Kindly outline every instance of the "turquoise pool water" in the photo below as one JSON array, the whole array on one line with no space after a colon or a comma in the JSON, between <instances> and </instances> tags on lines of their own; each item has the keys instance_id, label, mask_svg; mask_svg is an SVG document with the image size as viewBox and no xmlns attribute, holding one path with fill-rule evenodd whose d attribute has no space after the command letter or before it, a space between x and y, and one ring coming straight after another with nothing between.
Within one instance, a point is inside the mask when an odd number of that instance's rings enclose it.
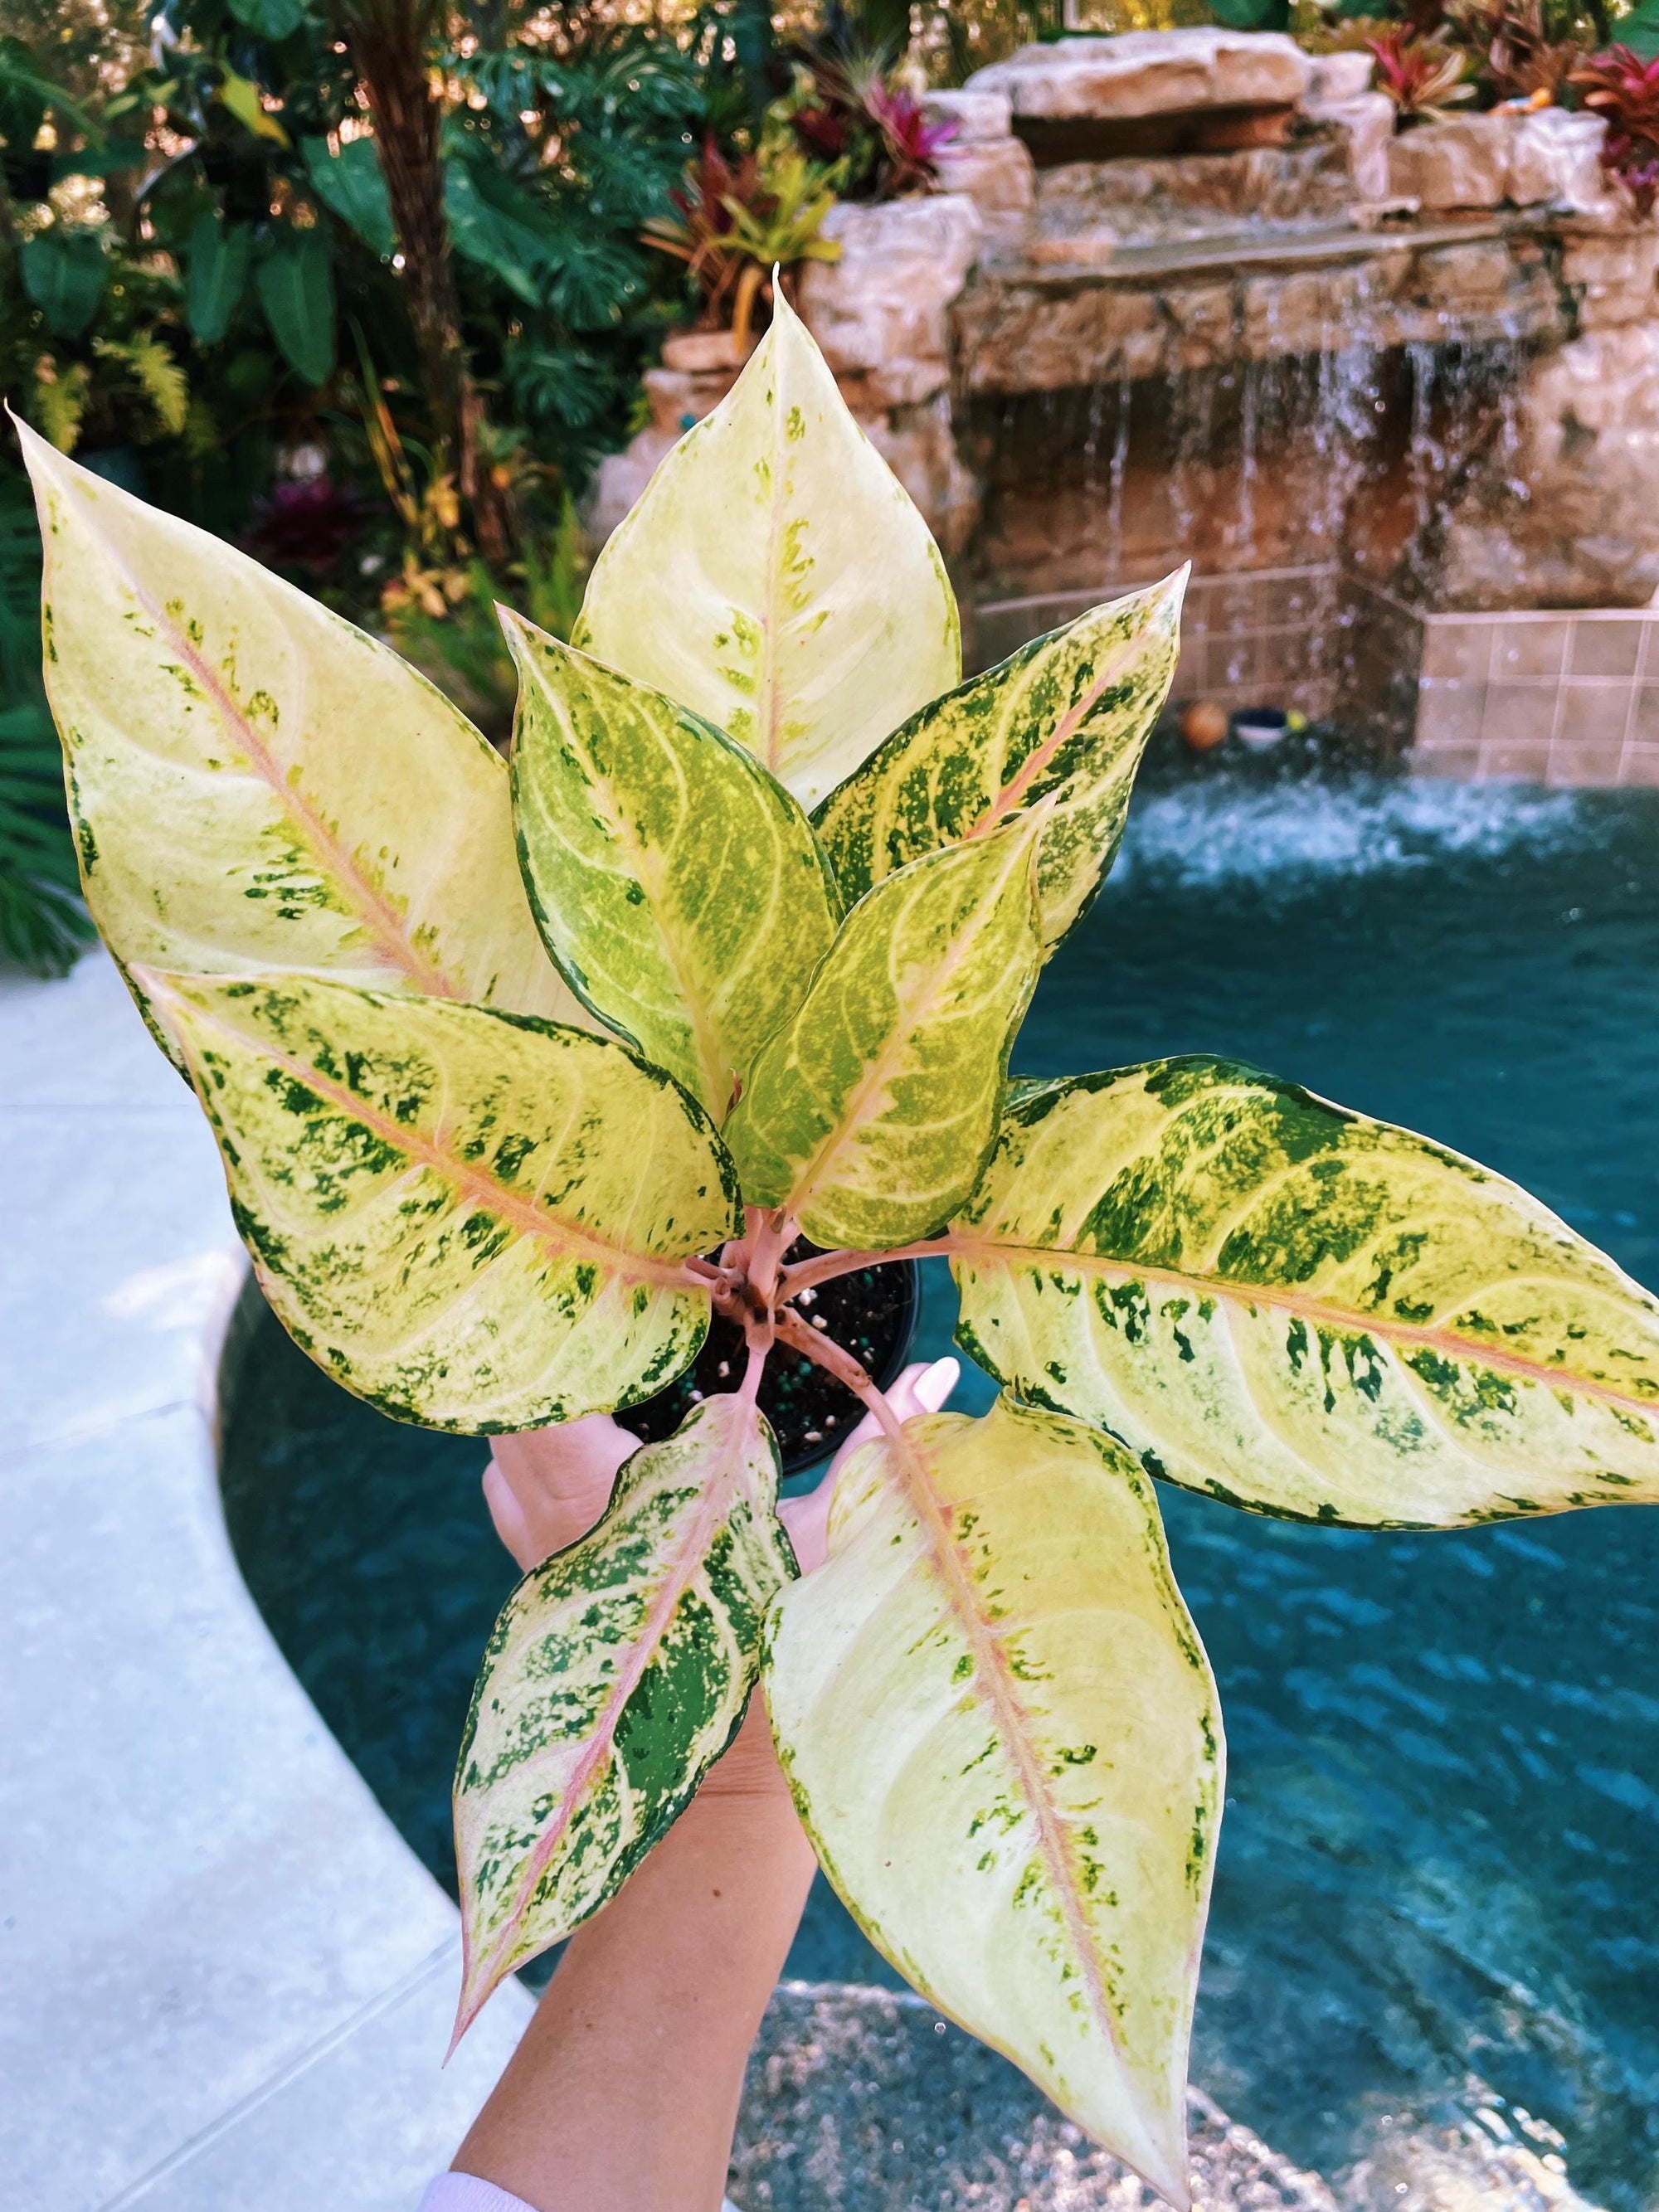
<instances>
[{"instance_id":1,"label":"turquoise pool water","mask_svg":"<svg viewBox=\"0 0 1659 2212\"><path fill-rule=\"evenodd\" d=\"M1573 2188L1620 2212L1647 2212L1659 2193L1659 1512L1629 1508L1425 1539L1290 1528L1166 1489L1163 1495L1177 1570L1222 1684L1232 1765L1199 2018L1194 2076L1285 2154L1332 2177L1365 2205L1424 2202L1423 2145L1504 2137L1566 2161ZM1248 1057L1356 1107L1417 1127L1519 1179L1650 1286L1659 1287L1659 799L1354 780L1170 775L1138 798L1125 854L1091 917L1047 974L1016 1057L1022 1072L1048 1074L1200 1048ZM256 1597L317 1705L418 1851L447 1879L447 1775L480 1644L512 1577L477 1497L478 1446L392 1426L343 1396L266 1322L255 1339L228 1419L224 1480L233 1536ZM820 1885L790 1967L809 1977L891 1978ZM937 1268L926 1279L921 1351L947 1347L951 1285Z\"/></svg>"}]
</instances>

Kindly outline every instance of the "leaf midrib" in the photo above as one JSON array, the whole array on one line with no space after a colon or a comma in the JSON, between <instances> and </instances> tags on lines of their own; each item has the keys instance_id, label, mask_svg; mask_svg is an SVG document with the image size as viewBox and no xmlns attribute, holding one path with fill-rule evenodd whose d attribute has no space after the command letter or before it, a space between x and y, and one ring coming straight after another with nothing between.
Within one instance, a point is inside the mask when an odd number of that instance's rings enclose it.
<instances>
[{"instance_id":1,"label":"leaf midrib","mask_svg":"<svg viewBox=\"0 0 1659 2212\"><path fill-rule=\"evenodd\" d=\"M262 781L291 818L321 863L322 871L341 887L370 938L428 997L460 998L462 989L441 969L422 958L410 942L404 918L363 876L297 787L280 773L274 757L208 662L111 547L111 557L130 592L171 645Z\"/></svg>"},{"instance_id":2,"label":"leaf midrib","mask_svg":"<svg viewBox=\"0 0 1659 2212\"><path fill-rule=\"evenodd\" d=\"M873 1126L878 1116L866 1120L866 1109L873 1093L894 1080L902 1070L910 1041L921 1020L915 1006L927 1004L949 986L989 923L1008 879L1006 869L993 890L981 901L974 927L960 930L945 961L931 971L927 983L908 1006L896 985L895 996L905 1011L905 1018L894 1023L886 1044L857 1082L839 1119L799 1172L784 1210L790 1218L799 1216L812 1200L838 1149L851 1144L866 1126ZM812 1012L812 996L810 993L796 1019L805 1023ZM1025 848L1018 848L1010 866L1025 866Z\"/></svg>"},{"instance_id":3,"label":"leaf midrib","mask_svg":"<svg viewBox=\"0 0 1659 2212\"><path fill-rule=\"evenodd\" d=\"M1410 1324L1369 1316L1274 1286L1165 1267L1146 1265L1062 1247L1012 1243L955 1231L951 1237L952 1255L971 1261L977 1252L1012 1268L1020 1262L1133 1281L1156 1282L1232 1305L1266 1305L1321 1327L1378 1337L1389 1346L1418 1346L1486 1365L1495 1371L1601 1401L1646 1416L1659 1417L1659 1389L1650 1399L1633 1395L1568 1369L1553 1368L1437 1324Z\"/></svg>"},{"instance_id":4,"label":"leaf midrib","mask_svg":"<svg viewBox=\"0 0 1659 2212\"><path fill-rule=\"evenodd\" d=\"M1115 2018L1079 1895L1080 1887L1067 1837L1049 1802L1041 1764L1028 1739L1032 1724L1017 1694L1001 1641L980 1613L960 1548L936 1496L924 1454L907 1432L902 1431L902 1440L884 1439L903 1469L902 1492L915 1513L933 1563L974 1662L974 1684L990 1709L998 1734L1011 1758L1020 1789L1033 1814L1049 1881L1060 1903L1062 1920L1079 1963L1092 2009L1120 2064L1124 2057Z\"/></svg>"},{"instance_id":5,"label":"leaf midrib","mask_svg":"<svg viewBox=\"0 0 1659 2212\"><path fill-rule=\"evenodd\" d=\"M248 1048L251 1044L267 1062L349 1115L395 1152L446 1180L462 1198L478 1205L520 1233L550 1248L557 1256L589 1256L624 1279L635 1279L690 1293L698 1286L687 1279L680 1264L634 1253L574 1227L507 1188L428 1138L371 1107L349 1088L295 1056L273 1050L223 1018L192 1007L194 1019Z\"/></svg>"},{"instance_id":6,"label":"leaf midrib","mask_svg":"<svg viewBox=\"0 0 1659 2212\"><path fill-rule=\"evenodd\" d=\"M1012 778L1000 787L982 813L963 834L963 842L988 836L1021 808L1030 787L1066 745L1144 640L1147 623L1123 641L1083 696L1057 723L1050 737L1028 756ZM1002 733L1006 745L1006 719Z\"/></svg>"},{"instance_id":7,"label":"leaf midrib","mask_svg":"<svg viewBox=\"0 0 1659 2212\"><path fill-rule=\"evenodd\" d=\"M454 2034L458 2042L489 1991L492 1968L511 1948L541 1879L578 1811L588 1784L613 1750L616 1730L627 1704L653 1660L679 1603L703 1562L719 1525L736 1499L738 1482L753 1424L752 1412L745 1407L745 1417L734 1424L668 1575L665 1578L564 1789L559 1811L526 1858L514 1887L514 1902L477 1967L465 1963L462 2009ZM550 1755L550 1746L520 1768L520 1776ZM477 1990L469 2010L465 1995Z\"/></svg>"}]
</instances>

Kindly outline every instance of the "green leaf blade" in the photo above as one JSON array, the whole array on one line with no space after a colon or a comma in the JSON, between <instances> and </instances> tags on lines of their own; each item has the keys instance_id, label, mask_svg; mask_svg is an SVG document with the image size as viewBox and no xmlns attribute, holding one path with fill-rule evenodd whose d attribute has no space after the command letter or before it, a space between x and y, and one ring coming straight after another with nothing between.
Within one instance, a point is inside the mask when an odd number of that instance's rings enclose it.
<instances>
[{"instance_id":1,"label":"green leaf blade","mask_svg":"<svg viewBox=\"0 0 1659 2212\"><path fill-rule=\"evenodd\" d=\"M884 1439L863 1449L843 1472L831 1510L826 1565L783 1592L769 1629L764 1682L780 1755L826 1873L876 1946L935 2005L1012 2059L1070 2116L1178 2206L1188 2203L1183 2092L1188 2044L1224 1789L1224 1749L1216 1692L1201 1644L1173 1581L1152 1485L1123 1448L1062 1418L1002 1399L982 1421L950 1414L906 1422L902 1448Z\"/></svg>"},{"instance_id":2,"label":"green leaf blade","mask_svg":"<svg viewBox=\"0 0 1659 2212\"><path fill-rule=\"evenodd\" d=\"M1052 796L1055 803L1038 859L1038 893L1045 946L1052 951L1087 908L1120 844L1139 760L1168 693L1179 652L1179 616L1188 572L1184 568L1161 583L1092 611L922 708L901 726L817 809L813 823L847 899L854 902L893 871L930 851L985 833L1012 815Z\"/></svg>"},{"instance_id":3,"label":"green leaf blade","mask_svg":"<svg viewBox=\"0 0 1659 2212\"><path fill-rule=\"evenodd\" d=\"M121 963L197 972L310 971L365 986L476 1001L590 1024L544 951L518 872L506 764L466 719L398 656L220 540L149 507L70 462L21 424L17 430L33 481L46 562L43 605L46 684L63 744L86 899L102 934Z\"/></svg>"},{"instance_id":4,"label":"green leaf blade","mask_svg":"<svg viewBox=\"0 0 1659 2212\"><path fill-rule=\"evenodd\" d=\"M210 346L222 340L244 291L252 255L253 233L249 224L225 224L216 214L209 211L199 217L191 231L186 259L185 310L190 333L200 343Z\"/></svg>"},{"instance_id":5,"label":"green leaf blade","mask_svg":"<svg viewBox=\"0 0 1659 2212\"><path fill-rule=\"evenodd\" d=\"M694 1358L707 1330L709 1298L678 1265L740 1226L735 1179L717 1135L677 1086L614 1042L580 1031L437 1000L398 998L291 975L228 980L143 973L138 979L178 1050L219 1140L235 1218L270 1304L299 1344L337 1382L394 1418L465 1434L514 1431L637 1402L666 1386Z\"/></svg>"},{"instance_id":6,"label":"green leaf blade","mask_svg":"<svg viewBox=\"0 0 1659 2212\"><path fill-rule=\"evenodd\" d=\"M319 199L383 260L390 260L398 247L386 186L373 138L347 141L337 153L331 153L326 138L312 137L301 142L308 179Z\"/></svg>"},{"instance_id":7,"label":"green leaf blade","mask_svg":"<svg viewBox=\"0 0 1659 2212\"><path fill-rule=\"evenodd\" d=\"M1005 1384L1121 1437L1153 1473L1252 1510L1290 1518L1359 1526L1441 1528L1600 1504L1659 1502L1659 1303L1525 1192L1457 1154L1237 1063L1192 1055L1046 1085L1011 1102L981 1190L954 1225L963 1345Z\"/></svg>"},{"instance_id":8,"label":"green leaf blade","mask_svg":"<svg viewBox=\"0 0 1659 2212\"><path fill-rule=\"evenodd\" d=\"M797 1572L793 1553L775 1516L779 1461L769 1428L750 1404L734 1394L696 1406L674 1437L636 1452L623 1467L607 1513L589 1534L528 1575L505 1607L486 1650L458 1762L454 1801L465 1959L457 2037L503 1978L569 1932L607 1901L682 1810L739 1724L757 1675L763 1623L773 1597Z\"/></svg>"},{"instance_id":9,"label":"green leaf blade","mask_svg":"<svg viewBox=\"0 0 1659 2212\"><path fill-rule=\"evenodd\" d=\"M269 326L285 360L306 382L314 386L326 383L335 367L335 308L332 255L326 233L319 229L281 234L254 271L256 289Z\"/></svg>"},{"instance_id":10,"label":"green leaf blade","mask_svg":"<svg viewBox=\"0 0 1659 2212\"><path fill-rule=\"evenodd\" d=\"M879 884L848 916L796 1014L762 1048L751 1082L725 1127L750 1204L780 1207L821 1246L890 1248L934 1233L975 1188L994 1137L1010 1048L1041 964L1034 883L1036 848L1046 817L1039 812L1014 819L988 837L929 855Z\"/></svg>"},{"instance_id":11,"label":"green leaf blade","mask_svg":"<svg viewBox=\"0 0 1659 2212\"><path fill-rule=\"evenodd\" d=\"M937 549L915 507L857 426L809 333L781 298L770 328L728 397L665 458L641 500L603 548L591 575L574 644L683 704L748 747L810 809L845 778L899 720L960 679L962 651L955 602Z\"/></svg>"},{"instance_id":12,"label":"green leaf blade","mask_svg":"<svg viewBox=\"0 0 1659 2212\"><path fill-rule=\"evenodd\" d=\"M568 647L516 617L502 617L521 680L513 756L514 811L526 887L550 950L583 1000L684 1085L719 1122L764 1040L796 1010L836 930L833 886L802 810L750 753L670 700Z\"/></svg>"},{"instance_id":13,"label":"green leaf blade","mask_svg":"<svg viewBox=\"0 0 1659 2212\"><path fill-rule=\"evenodd\" d=\"M42 313L52 334L69 338L78 337L90 326L100 304L108 279L110 264L100 236L90 231L62 232L55 228L25 241L19 250L19 264L26 293Z\"/></svg>"}]
</instances>

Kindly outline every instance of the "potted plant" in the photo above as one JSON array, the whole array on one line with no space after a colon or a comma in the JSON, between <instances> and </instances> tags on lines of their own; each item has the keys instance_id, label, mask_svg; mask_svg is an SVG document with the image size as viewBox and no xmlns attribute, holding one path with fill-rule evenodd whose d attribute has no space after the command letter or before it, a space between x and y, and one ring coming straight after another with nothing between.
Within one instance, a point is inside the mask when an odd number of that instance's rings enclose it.
<instances>
[{"instance_id":1,"label":"potted plant","mask_svg":"<svg viewBox=\"0 0 1659 2212\"><path fill-rule=\"evenodd\" d=\"M762 1681L781 1759L826 1871L877 1945L941 2009L994 2044L1176 2205L1188 2203L1182 2084L1223 1790L1222 1725L1206 1659L1170 1571L1153 1478L1316 1525L1435 1528L1659 1496L1659 1304L1526 1193L1449 1151L1238 1064L1197 1054L1047 1081L1008 1077L1009 1053L1042 963L1085 911L1118 842L1139 751L1176 657L1180 577L1095 611L963 684L951 591L921 520L853 422L805 331L784 304L730 398L679 445L595 566L572 647L507 621L522 686L511 769L396 656L251 564L27 439L47 544L46 656L91 907L157 1037L192 1082L220 1141L236 1218L270 1303L307 1352L347 1386L398 1418L470 1433L520 1429L645 1401L692 1363L714 1314L741 1333L741 1371L624 1465L600 1522L524 1577L489 1639L456 1772L465 1962L458 2033L505 1977L603 1905L683 1809ZM947 1255L961 1290L960 1341L1004 1387L991 1413L901 1420L812 1306L823 1285L924 1252ZM780 1346L843 1380L882 1426L841 1474L823 1567L803 1580L775 1513L778 1454L757 1398Z\"/></svg>"},{"instance_id":2,"label":"potted plant","mask_svg":"<svg viewBox=\"0 0 1659 2212\"><path fill-rule=\"evenodd\" d=\"M651 219L642 234L645 242L683 261L702 296L699 329L670 337L663 349L665 366L691 373L735 372L750 356L756 307L788 272L805 260L835 261L842 249L819 233L835 202L838 173L774 140L732 163L711 138L688 169L682 185L669 193L672 212Z\"/></svg>"}]
</instances>

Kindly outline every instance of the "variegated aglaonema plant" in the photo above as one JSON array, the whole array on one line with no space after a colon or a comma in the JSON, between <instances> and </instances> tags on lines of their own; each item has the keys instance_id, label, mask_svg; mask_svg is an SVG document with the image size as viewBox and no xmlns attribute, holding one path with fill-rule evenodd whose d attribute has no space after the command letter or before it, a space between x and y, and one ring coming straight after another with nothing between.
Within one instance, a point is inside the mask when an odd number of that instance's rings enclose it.
<instances>
[{"instance_id":1,"label":"variegated aglaonema plant","mask_svg":"<svg viewBox=\"0 0 1659 2212\"><path fill-rule=\"evenodd\" d=\"M1184 2206L1184 2066L1223 1790L1223 1731L1207 1660L1172 1577L1152 1478L1302 1521L1427 1529L1659 1496L1659 1306L1524 1192L1440 1146L1231 1061L1190 1056L1047 1082L1009 1079L1010 1050L1042 962L1085 913L1118 842L1139 752L1172 677L1182 578L1115 601L963 684L954 599L923 521L848 413L812 343L784 302L730 398L678 444L597 562L573 646L505 617L522 685L510 765L395 655L234 553L78 469L25 432L47 544L45 643L89 903L154 1032L193 1085L220 1143L235 1217L268 1300L296 1340L337 1381L396 1418L469 1434L523 1430L640 1402L685 1370L716 1310L742 1325L747 1368L624 1466L599 1525L520 1582L488 1646L455 1781L468 2022L497 1983L602 1906L684 1808L763 1681L780 1754L827 1874L875 1944L937 2007L1012 2057L1084 2128ZM897 1419L805 1295L836 1275L919 1253L948 1256L960 1291L959 1341L1003 1386L989 1415ZM824 1565L803 1580L775 1514L779 1460L756 1392L778 1346L844 1379L881 1424L840 1475Z\"/></svg>"}]
</instances>

